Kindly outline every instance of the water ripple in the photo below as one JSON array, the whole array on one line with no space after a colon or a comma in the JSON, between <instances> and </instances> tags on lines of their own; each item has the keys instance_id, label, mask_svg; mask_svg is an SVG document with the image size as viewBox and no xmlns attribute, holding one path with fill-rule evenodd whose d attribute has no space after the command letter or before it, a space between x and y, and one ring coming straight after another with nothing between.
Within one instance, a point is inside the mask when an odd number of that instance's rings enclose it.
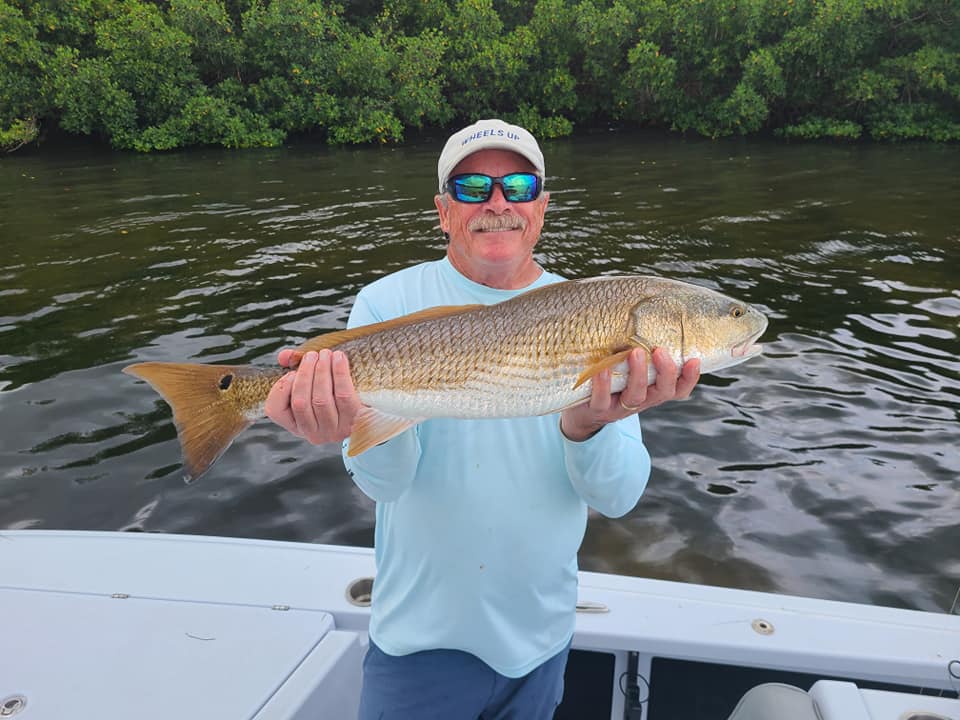
<instances>
[{"instance_id":1,"label":"water ripple","mask_svg":"<svg viewBox=\"0 0 960 720\"><path fill-rule=\"evenodd\" d=\"M960 505L960 365L956 350L960 312L960 216L950 192L960 165L960 149L807 146L652 140L617 135L616 141L588 137L546 144L551 200L537 258L551 269L572 277L636 272L670 276L728 292L760 307L770 318L763 357L703 379L689 402L662 405L641 418L655 468L642 502L624 518L613 520L592 513L580 560L584 568L943 611L956 592ZM0 232L6 243L0 271L0 527L54 527L189 532L371 545L374 507L346 476L335 446L311 446L265 422L254 425L199 484L182 485L170 409L150 391L119 371L129 362L196 358L206 362L273 362L278 349L343 326L357 290L373 279L445 251L433 206L437 146L385 152L307 147L244 153L14 158L0 166L0 196L19 198L0 215ZM38 180L23 187L21 171Z\"/></svg>"}]
</instances>

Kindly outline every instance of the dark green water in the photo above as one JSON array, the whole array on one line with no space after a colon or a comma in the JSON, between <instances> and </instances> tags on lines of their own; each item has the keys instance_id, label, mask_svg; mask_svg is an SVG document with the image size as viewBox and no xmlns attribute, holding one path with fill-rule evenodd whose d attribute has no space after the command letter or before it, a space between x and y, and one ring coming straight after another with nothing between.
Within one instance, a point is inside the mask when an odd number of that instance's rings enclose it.
<instances>
[{"instance_id":1,"label":"dark green water","mask_svg":"<svg viewBox=\"0 0 960 720\"><path fill-rule=\"evenodd\" d=\"M932 610L947 611L960 583L960 360L960 147L788 145L608 135L545 144L551 205L538 256L547 267L569 276L650 272L707 284L760 306L770 317L765 356L705 379L691 400L645 413L642 426L656 465L647 492L635 510L619 521L593 516L581 556L582 568ZM213 534L371 545L374 506L348 481L335 446L312 447L263 421L247 432L199 483L183 485L169 410L151 390L119 372L130 361L198 359L206 362L271 361L278 349L343 324L357 289L384 273L443 253L432 204L441 137L399 149L336 150L309 145L254 152L200 152L146 156L46 149L2 158L0 171L0 528L89 528Z\"/></svg>"}]
</instances>

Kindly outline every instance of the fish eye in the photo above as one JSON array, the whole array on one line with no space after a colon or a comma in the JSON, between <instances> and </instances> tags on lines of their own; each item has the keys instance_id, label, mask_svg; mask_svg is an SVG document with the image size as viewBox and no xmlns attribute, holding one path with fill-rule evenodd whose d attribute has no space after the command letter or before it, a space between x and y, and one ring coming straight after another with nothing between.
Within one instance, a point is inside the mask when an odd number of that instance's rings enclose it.
<instances>
[{"instance_id":1,"label":"fish eye","mask_svg":"<svg viewBox=\"0 0 960 720\"><path fill-rule=\"evenodd\" d=\"M745 310L743 306L739 305L735 305L731 307L730 313L733 318L740 318L745 314Z\"/></svg>"}]
</instances>

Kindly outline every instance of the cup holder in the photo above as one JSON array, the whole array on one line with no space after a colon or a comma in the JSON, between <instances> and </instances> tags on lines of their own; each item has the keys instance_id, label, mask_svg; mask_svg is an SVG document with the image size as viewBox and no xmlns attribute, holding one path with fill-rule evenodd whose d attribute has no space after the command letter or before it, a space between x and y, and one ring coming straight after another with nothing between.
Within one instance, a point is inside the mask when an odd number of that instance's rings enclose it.
<instances>
[{"instance_id":1,"label":"cup holder","mask_svg":"<svg viewBox=\"0 0 960 720\"><path fill-rule=\"evenodd\" d=\"M369 607L371 603L372 592L374 580L374 577L363 577L354 580L347 586L346 593L346 598L352 605L360 607ZM923 720L923 718L918 718L912 720Z\"/></svg>"}]
</instances>

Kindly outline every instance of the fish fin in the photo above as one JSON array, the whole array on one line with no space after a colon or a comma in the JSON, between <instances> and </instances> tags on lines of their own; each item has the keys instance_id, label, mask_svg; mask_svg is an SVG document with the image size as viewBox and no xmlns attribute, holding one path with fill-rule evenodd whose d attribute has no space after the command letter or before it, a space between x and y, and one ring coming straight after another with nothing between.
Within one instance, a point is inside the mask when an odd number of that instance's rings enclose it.
<instances>
[{"instance_id":1,"label":"fish fin","mask_svg":"<svg viewBox=\"0 0 960 720\"><path fill-rule=\"evenodd\" d=\"M247 367L185 363L145 362L124 367L123 372L144 380L152 386L171 407L183 458L184 480L189 483L201 476L223 453L240 433L252 424L253 420L242 412L226 393L235 374L253 370ZM224 388L223 381L229 377Z\"/></svg>"},{"instance_id":2,"label":"fish fin","mask_svg":"<svg viewBox=\"0 0 960 720\"><path fill-rule=\"evenodd\" d=\"M612 368L622 362L626 361L627 357L632 350L638 347L646 351L648 357L652 357L653 350L652 345L648 340L640 336L635 335L630 337L626 344L626 349L616 351L611 355L604 358L588 367L578 378L574 386L574 390L600 372L606 369Z\"/></svg>"},{"instance_id":3,"label":"fish fin","mask_svg":"<svg viewBox=\"0 0 960 720\"><path fill-rule=\"evenodd\" d=\"M450 316L485 307L481 304L469 304L452 306L437 306L379 323L375 323L351 329L327 333L310 339L294 350L290 360L290 366L295 367L300 361L306 352L333 348L347 341L366 336L382 331L418 322Z\"/></svg>"},{"instance_id":4,"label":"fish fin","mask_svg":"<svg viewBox=\"0 0 960 720\"><path fill-rule=\"evenodd\" d=\"M596 375L604 370L612 368L626 360L628 355L635 348L631 347L626 349L605 357L586 368L577 379L573 389L577 388Z\"/></svg>"},{"instance_id":5,"label":"fish fin","mask_svg":"<svg viewBox=\"0 0 960 720\"><path fill-rule=\"evenodd\" d=\"M632 347L639 347L645 350L649 358L652 357L653 351L652 343L643 337L634 335L630 337L629 341Z\"/></svg>"},{"instance_id":6,"label":"fish fin","mask_svg":"<svg viewBox=\"0 0 960 720\"><path fill-rule=\"evenodd\" d=\"M589 402L590 398L589 396L578 400L576 400L568 404L549 411L549 412L542 414L546 415L558 413L561 413L567 410Z\"/></svg>"},{"instance_id":7,"label":"fish fin","mask_svg":"<svg viewBox=\"0 0 960 720\"><path fill-rule=\"evenodd\" d=\"M423 420L418 418L413 419L385 413L370 407L364 407L356 417L350 437L347 455L353 457L362 453L369 449L390 439Z\"/></svg>"}]
</instances>

